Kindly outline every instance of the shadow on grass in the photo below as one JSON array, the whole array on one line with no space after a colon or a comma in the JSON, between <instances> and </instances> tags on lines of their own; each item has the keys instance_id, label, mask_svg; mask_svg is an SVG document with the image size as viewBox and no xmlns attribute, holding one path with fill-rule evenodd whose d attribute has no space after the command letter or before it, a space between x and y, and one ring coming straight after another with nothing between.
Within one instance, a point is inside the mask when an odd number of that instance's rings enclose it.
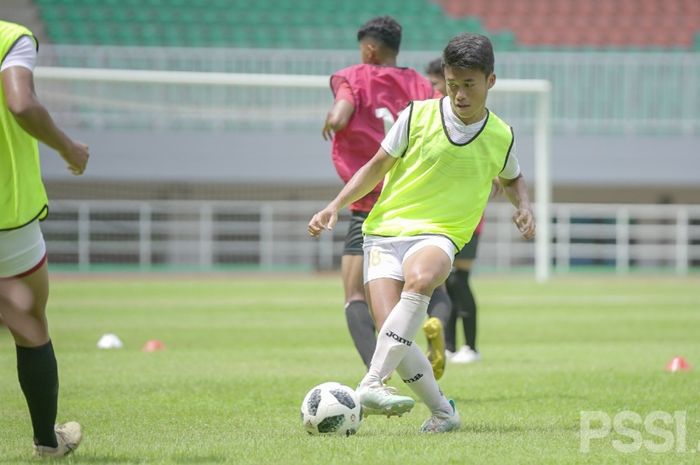
<instances>
[{"instance_id":1,"label":"shadow on grass","mask_svg":"<svg viewBox=\"0 0 700 465\"><path fill-rule=\"evenodd\" d=\"M578 422L573 423L564 418L560 418L560 421L554 424L545 424L529 423L524 419L522 423L517 421L508 424L495 422L482 422L476 423L464 422L461 428L461 432L477 433L525 433L529 432L542 433L571 432L579 432L580 426ZM550 395L530 396L526 395L506 396L497 396L481 398L463 398L455 397L456 401L464 420L466 411L468 413L469 405L473 405L508 402L521 402L525 403L538 402L555 399L560 401L563 400L574 401L587 399L587 397L572 395L558 394L556 395Z\"/></svg>"},{"instance_id":2,"label":"shadow on grass","mask_svg":"<svg viewBox=\"0 0 700 465\"><path fill-rule=\"evenodd\" d=\"M508 402L518 401L529 402L539 402L543 400L549 400L553 399L560 400L587 400L590 398L586 396L561 394L551 395L524 395L508 395L478 398L453 396L453 398L457 403L458 407L461 405L470 405L491 403Z\"/></svg>"},{"instance_id":3,"label":"shadow on grass","mask_svg":"<svg viewBox=\"0 0 700 465\"><path fill-rule=\"evenodd\" d=\"M568 432L575 432L579 431L579 425L533 425L511 424L479 423L463 423L460 432L465 433L486 433L490 434L495 433L501 434L506 433L545 433Z\"/></svg>"},{"instance_id":4,"label":"shadow on grass","mask_svg":"<svg viewBox=\"0 0 700 465\"><path fill-rule=\"evenodd\" d=\"M92 455L86 456L78 454L70 456L70 463L79 464L140 464L145 463L143 457L129 457L127 456L119 457L111 455ZM167 459L168 462L179 464L195 464L224 463L228 460L224 456L200 455L178 455L176 456L162 457L162 459Z\"/></svg>"},{"instance_id":5,"label":"shadow on grass","mask_svg":"<svg viewBox=\"0 0 700 465\"><path fill-rule=\"evenodd\" d=\"M179 456L172 457L173 462L176 463L190 464L197 463L223 463L227 461L227 458L222 456L185 456L181 455Z\"/></svg>"}]
</instances>

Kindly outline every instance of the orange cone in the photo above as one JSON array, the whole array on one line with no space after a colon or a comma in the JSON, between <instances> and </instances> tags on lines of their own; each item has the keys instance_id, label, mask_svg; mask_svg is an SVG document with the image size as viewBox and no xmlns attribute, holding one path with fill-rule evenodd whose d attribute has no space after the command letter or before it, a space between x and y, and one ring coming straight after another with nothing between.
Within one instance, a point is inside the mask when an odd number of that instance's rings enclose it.
<instances>
[{"instance_id":1,"label":"orange cone","mask_svg":"<svg viewBox=\"0 0 700 465\"><path fill-rule=\"evenodd\" d=\"M148 340L145 344L142 349L142 351L147 352L151 352L160 351L165 349L165 346L161 341L154 339L150 340Z\"/></svg>"},{"instance_id":2,"label":"orange cone","mask_svg":"<svg viewBox=\"0 0 700 465\"><path fill-rule=\"evenodd\" d=\"M670 372L687 371L691 370L691 366L682 356L677 356L668 362L666 366L666 370Z\"/></svg>"}]
</instances>

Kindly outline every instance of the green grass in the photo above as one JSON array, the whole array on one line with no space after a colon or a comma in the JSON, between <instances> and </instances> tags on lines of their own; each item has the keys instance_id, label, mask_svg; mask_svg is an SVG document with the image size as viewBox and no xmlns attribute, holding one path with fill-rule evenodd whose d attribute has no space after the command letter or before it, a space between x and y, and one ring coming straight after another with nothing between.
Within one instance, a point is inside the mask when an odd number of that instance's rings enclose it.
<instances>
[{"instance_id":1,"label":"green grass","mask_svg":"<svg viewBox=\"0 0 700 465\"><path fill-rule=\"evenodd\" d=\"M59 421L76 420L83 424L86 438L76 454L63 463L90 464L182 463L187 464L546 464L669 464L698 463L700 444L700 280L645 277L629 279L593 275L558 278L544 286L523 278L477 277L473 283L480 305L480 345L484 361L472 366L449 365L440 387L457 402L464 422L461 432L445 435L421 435L416 431L429 413L422 403L402 418L370 417L364 421L357 435L349 438L307 436L299 420L299 404L310 386L332 379L354 387L364 371L345 328L339 277L220 276L192 279L174 276L158 278L54 278L49 316L61 374ZM613 439L629 443L630 437L617 434L591 441L589 454L580 452L580 411L602 410L612 416L627 409L645 417L652 411L685 412L686 452L653 453L643 446L638 453L621 453L612 446ZM16 378L13 342L4 329L0 333L0 463L25 463L30 457L31 428ZM694 372L665 373L664 364L675 355L683 355L696 366ZM100 335L115 332L126 343L123 350L101 351L95 347ZM164 352L142 353L141 346L151 338L161 339L168 347ZM662 443L664 438L627 422L647 440ZM411 393L395 378L391 381L405 394ZM664 426L655 424L673 433L678 425Z\"/></svg>"}]
</instances>

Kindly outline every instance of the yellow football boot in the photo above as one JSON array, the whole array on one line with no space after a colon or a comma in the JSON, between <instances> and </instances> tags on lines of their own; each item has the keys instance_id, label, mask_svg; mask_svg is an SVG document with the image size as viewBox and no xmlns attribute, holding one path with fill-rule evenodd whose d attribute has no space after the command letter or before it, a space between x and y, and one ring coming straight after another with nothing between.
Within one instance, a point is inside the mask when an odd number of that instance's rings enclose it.
<instances>
[{"instance_id":1,"label":"yellow football boot","mask_svg":"<svg viewBox=\"0 0 700 465\"><path fill-rule=\"evenodd\" d=\"M440 320L436 317L428 318L423 325L423 331L427 339L429 349L427 355L432 367L434 375L436 380L440 379L444 373L446 361L445 352L445 344L443 326Z\"/></svg>"}]
</instances>

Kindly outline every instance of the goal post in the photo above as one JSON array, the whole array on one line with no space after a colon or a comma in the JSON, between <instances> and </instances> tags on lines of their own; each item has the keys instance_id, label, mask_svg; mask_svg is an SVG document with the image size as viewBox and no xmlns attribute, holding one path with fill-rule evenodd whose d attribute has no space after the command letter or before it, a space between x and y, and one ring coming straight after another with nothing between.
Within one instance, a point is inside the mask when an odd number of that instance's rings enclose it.
<instances>
[{"instance_id":1,"label":"goal post","mask_svg":"<svg viewBox=\"0 0 700 465\"><path fill-rule=\"evenodd\" d=\"M551 84L548 80L534 79L499 79L491 92L516 93L527 93L536 95L534 138L535 190L535 214L536 224L535 253L535 273L537 281L542 282L549 280L551 272L551 213L552 187L550 167L551 95Z\"/></svg>"},{"instance_id":2,"label":"goal post","mask_svg":"<svg viewBox=\"0 0 700 465\"><path fill-rule=\"evenodd\" d=\"M324 75L301 75L169 71L56 67L38 67L35 71L36 80L73 85L99 83L119 85L128 84L157 85L181 85L195 88L202 87L241 88L249 91L255 88L284 88L289 89L324 90L329 88L329 77ZM536 100L534 114L534 169L535 214L537 231L535 242L535 276L537 281L542 282L549 280L551 264L551 197L552 187L550 169L550 126L551 84L548 80L532 79L498 79L491 92L498 94L524 94L534 96ZM302 116L313 114L316 119L318 114L317 108L309 108ZM102 97L94 99L108 109L110 104ZM244 116L264 119L266 114L255 113ZM225 109L217 108L216 116L220 118ZM299 116L298 112L291 115L295 118ZM326 110L327 102L323 102L323 106ZM187 106L177 101L177 105ZM134 107L143 103L139 101Z\"/></svg>"}]
</instances>

